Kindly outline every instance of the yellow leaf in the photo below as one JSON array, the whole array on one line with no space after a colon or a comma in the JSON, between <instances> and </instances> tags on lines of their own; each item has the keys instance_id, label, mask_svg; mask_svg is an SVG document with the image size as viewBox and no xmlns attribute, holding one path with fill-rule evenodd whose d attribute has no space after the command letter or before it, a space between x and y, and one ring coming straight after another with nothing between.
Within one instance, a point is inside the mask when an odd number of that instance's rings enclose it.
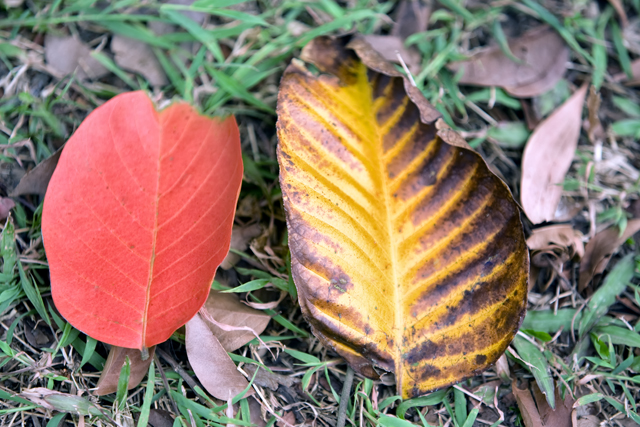
<instances>
[{"instance_id":1,"label":"yellow leaf","mask_svg":"<svg viewBox=\"0 0 640 427\"><path fill-rule=\"evenodd\" d=\"M398 390L407 399L457 382L493 364L510 343L525 313L528 270L528 254L517 207L506 185L491 173L479 154L465 147L464 140L441 123L433 124L438 114L394 68L375 55L364 41L323 38L314 39L303 51L302 58L321 71L317 76L295 59L282 78L278 104L278 155L292 261L292 271L303 312L319 339L347 359L356 371L375 379L380 369L395 373Z\"/></svg>"}]
</instances>

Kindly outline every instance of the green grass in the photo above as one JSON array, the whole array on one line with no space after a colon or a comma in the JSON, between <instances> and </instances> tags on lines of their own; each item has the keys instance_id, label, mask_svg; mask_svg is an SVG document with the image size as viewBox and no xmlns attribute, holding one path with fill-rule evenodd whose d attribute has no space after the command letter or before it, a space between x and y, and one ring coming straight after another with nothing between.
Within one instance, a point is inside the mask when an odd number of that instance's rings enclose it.
<instances>
[{"instance_id":1,"label":"green grass","mask_svg":"<svg viewBox=\"0 0 640 427\"><path fill-rule=\"evenodd\" d=\"M120 91L151 87L142 77L123 70L105 53L93 54L111 73L100 80L80 82L73 75L58 80L36 65L23 70L37 56L45 33L64 30L94 38L117 33L151 45L170 83L155 93L163 99L184 98L211 115L235 114L241 127L245 167L240 203L250 207L252 218L272 227L268 242L279 261L268 263L268 270L254 254L240 253L242 262L236 272L242 280L231 292L252 294L270 283L290 296L275 310L266 310L273 320L262 338L274 355L260 351L257 339L231 356L236 363L277 366L300 382L285 394L263 388L260 402L271 426L284 414L284 407L302 402L295 410L300 418L317 419L318 425L333 425L347 365L320 345L300 316L288 267L285 228L275 157L275 105L280 74L305 43L317 36L355 30L363 34L387 32L395 2L370 0L267 1L199 0L189 7L148 2L140 9L136 0L113 1L104 10L95 0L51 1L33 0L13 9L0 8L0 81L4 78L0 103L0 157L3 195L16 184L12 174L43 161L61 145L91 110ZM608 133L601 152L605 161L599 168L592 168L597 148L583 136L565 185L566 196L592 205L598 228L611 223L623 229L629 216L625 208L640 196L636 139L640 134L640 113L637 89L616 83L613 72L631 73L631 62L638 57L625 43L619 19L611 6L599 1L602 11L595 20L589 13L595 2L537 2L533 0L468 9L458 0L439 0L426 31L410 36L405 43L421 52L422 68L414 77L417 85L450 125L460 130L518 194L522 147L529 134L521 102L504 91L457 85L458 77L447 69L447 64L465 58L464 52L494 40L509 54L504 34L516 20L528 27L544 22L556 30L571 49L572 68L556 88L533 101L543 116L554 110L581 83L590 78L602 97L601 118ZM106 352L104 346L69 326L53 309L40 228L42 196L17 197L11 220L3 224L0 251L0 425L14 425L31 416L52 427L86 414L85 424L121 422L138 418L137 425L144 425L152 409L169 410L176 416L175 426L249 425L252 409L247 398L239 398L233 420L228 418L225 402L214 402L197 387L193 389L166 359L151 365L148 378L136 389L126 392L128 373L123 370L117 395L95 398L75 393L95 386ZM639 419L640 339L637 243L631 239L613 262L598 291L579 295L572 273L565 282L557 278L544 291L540 283L555 273L551 267L541 268L538 285L531 291L529 309L520 333L506 354L513 379L536 381L553 407L554 386L577 399L577 405L598 412L599 420ZM509 401L510 384L501 382L500 372L493 367L484 374L420 398L404 401L382 382L356 377L347 409L348 423L367 426L454 425L524 425L516 404ZM47 404L61 413L17 396L21 389L40 386L68 394ZM588 234L590 213L585 206L573 217L573 225ZM27 320L53 343L39 349L29 335ZM182 336L178 331L171 342L179 363L186 367ZM209 25L204 27L183 15L187 11L207 13ZM172 25L172 30L157 37L149 27L158 22ZM640 2L632 1L625 7L630 18L638 16ZM494 380L498 385L494 408L494 389L482 386ZM576 272L578 263L569 261L565 271ZM571 294L552 302L556 294Z\"/></svg>"}]
</instances>

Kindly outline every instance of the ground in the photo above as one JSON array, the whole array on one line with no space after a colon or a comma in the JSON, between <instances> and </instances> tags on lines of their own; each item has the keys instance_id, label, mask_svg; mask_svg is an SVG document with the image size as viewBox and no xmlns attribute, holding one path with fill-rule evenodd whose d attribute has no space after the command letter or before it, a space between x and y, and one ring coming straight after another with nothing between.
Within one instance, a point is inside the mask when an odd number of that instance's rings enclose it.
<instances>
[{"instance_id":1,"label":"ground","mask_svg":"<svg viewBox=\"0 0 640 427\"><path fill-rule=\"evenodd\" d=\"M43 193L41 176L19 195L14 189L25 173L57 151L92 110L120 92L146 89L159 106L173 99L184 99L210 115L234 114L240 127L245 173L236 217L237 233L248 236L235 244L236 267L219 270L215 286L234 287L260 276L259 269L287 284L289 277L287 235L276 158L275 111L279 80L286 66L314 36L351 33L395 36L404 45L401 56L421 92L509 186L516 200L527 208L522 182L524 144L535 129L585 83L593 83L586 99L576 150L569 150L570 167L563 179L562 201L551 221L566 226L528 244L532 249L527 318L506 356L493 367L446 390L403 402L387 377L372 381L356 374L346 413L347 425L420 426L522 425L637 426L640 372L640 293L635 271L638 244L632 236L640 228L638 135L640 130L637 84L640 74L634 59L640 56L640 1L455 1L413 2L414 10L403 14L397 2L377 0L289 0L209 1L185 2L76 0L72 1L6 0L0 7L0 215L11 213L2 230L0 300L0 426L135 425L143 413L152 426L257 425L335 425L348 365L314 337L295 299L289 296L263 310L273 318L262 335L269 352L256 339L234 352L233 360L250 373L251 359L262 362L279 375L273 388L259 384L257 398L240 399L231 410L197 390L180 330L156 352L155 383L144 380L134 389L98 397L91 394L109 349L80 333L58 315L52 304L47 263L40 227ZM517 45L537 58L561 69L557 78L541 92L517 96L525 84L505 90L464 80L455 63L484 45L502 46L540 24L550 26L562 42L556 51L552 42ZM90 416L87 401L44 402L23 394L37 386L88 399L99 414ZM596 264L613 251L615 255L593 282L579 280L587 262ZM547 131L538 150L551 150L572 137ZM522 214L526 237L539 235L542 221L532 222ZM556 393L556 411L551 413L541 390ZM600 312L585 334L583 312ZM272 301L273 283L253 294ZM397 44L382 49L394 61ZM551 165L532 172L543 179Z\"/></svg>"}]
</instances>

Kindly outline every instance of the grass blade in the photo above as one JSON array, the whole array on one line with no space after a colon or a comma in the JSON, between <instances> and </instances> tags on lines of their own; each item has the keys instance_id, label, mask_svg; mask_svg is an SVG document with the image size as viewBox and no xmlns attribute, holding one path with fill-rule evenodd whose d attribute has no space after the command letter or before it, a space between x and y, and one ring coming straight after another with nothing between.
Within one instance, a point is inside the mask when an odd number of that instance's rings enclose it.
<instances>
[{"instance_id":1,"label":"grass blade","mask_svg":"<svg viewBox=\"0 0 640 427\"><path fill-rule=\"evenodd\" d=\"M550 407L555 410L555 391L553 378L551 377L549 367L546 359L538 347L527 339L523 337L519 333L514 339L513 344L522 360L527 363L526 368L530 370L536 381L540 389L545 396Z\"/></svg>"},{"instance_id":2,"label":"grass blade","mask_svg":"<svg viewBox=\"0 0 640 427\"><path fill-rule=\"evenodd\" d=\"M616 300L616 296L620 295L626 288L628 283L633 276L635 269L633 254L630 254L618 262L615 267L611 270L598 290L593 294L586 307L579 326L579 335L581 338L597 323L600 318L606 314L610 307Z\"/></svg>"}]
</instances>

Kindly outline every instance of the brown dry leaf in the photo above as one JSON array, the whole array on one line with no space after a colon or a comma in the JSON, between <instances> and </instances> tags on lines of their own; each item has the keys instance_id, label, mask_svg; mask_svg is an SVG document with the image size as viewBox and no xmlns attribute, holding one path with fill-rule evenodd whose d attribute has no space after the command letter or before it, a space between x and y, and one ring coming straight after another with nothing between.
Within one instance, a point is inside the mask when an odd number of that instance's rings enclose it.
<instances>
[{"instance_id":1,"label":"brown dry leaf","mask_svg":"<svg viewBox=\"0 0 640 427\"><path fill-rule=\"evenodd\" d=\"M573 427L599 427L600 425L600 419L597 417L593 415L586 415L576 420L577 421L577 425L576 423Z\"/></svg>"},{"instance_id":2,"label":"brown dry leaf","mask_svg":"<svg viewBox=\"0 0 640 427\"><path fill-rule=\"evenodd\" d=\"M517 383L517 379L514 379L512 383L512 391L516 399L525 427L544 427L533 398L526 383L523 389L518 388Z\"/></svg>"},{"instance_id":3,"label":"brown dry leaf","mask_svg":"<svg viewBox=\"0 0 640 427\"><path fill-rule=\"evenodd\" d=\"M574 401L569 392L566 392L564 401L562 398L558 388L555 389L555 393L556 409L551 409L544 394L542 393L535 381L532 386L534 398L537 405L537 410L543 426L548 427L572 427L572 419L571 414Z\"/></svg>"},{"instance_id":4,"label":"brown dry leaf","mask_svg":"<svg viewBox=\"0 0 640 427\"><path fill-rule=\"evenodd\" d=\"M429 19L431 12L431 5L429 1L427 5L423 0L402 0L399 5L395 17L395 23L391 32L391 36L396 36L403 40L416 33L427 31Z\"/></svg>"},{"instance_id":5,"label":"brown dry leaf","mask_svg":"<svg viewBox=\"0 0 640 427\"><path fill-rule=\"evenodd\" d=\"M211 331L205 321L197 313L186 325L186 332L185 337L187 356L193 370L205 389L217 399L227 401L240 393L248 386L248 382L242 374L238 371L236 366L216 337ZM245 398L253 394L253 389L249 389L245 394Z\"/></svg>"},{"instance_id":6,"label":"brown dry leaf","mask_svg":"<svg viewBox=\"0 0 640 427\"><path fill-rule=\"evenodd\" d=\"M396 21L392 30L391 35L366 35L362 38L378 53L386 60L390 62L401 64L398 54L404 62L411 73L416 74L420 71L422 57L419 51L412 47L405 47L404 42L406 38L416 33L426 31L431 10L429 5L425 4L422 0L405 0L400 2L395 19Z\"/></svg>"},{"instance_id":7,"label":"brown dry leaf","mask_svg":"<svg viewBox=\"0 0 640 427\"><path fill-rule=\"evenodd\" d=\"M168 82L166 75L160 63L149 45L143 42L118 35L113 35L111 42L111 49L114 54L114 61L121 67L126 70L140 74L153 86L165 86Z\"/></svg>"},{"instance_id":8,"label":"brown dry leaf","mask_svg":"<svg viewBox=\"0 0 640 427\"><path fill-rule=\"evenodd\" d=\"M599 119L598 115L601 103L601 98L600 93L596 90L594 86L591 86L587 99L588 119L587 123L588 125L587 131L590 142L594 143L601 141L605 138L605 132Z\"/></svg>"},{"instance_id":9,"label":"brown dry leaf","mask_svg":"<svg viewBox=\"0 0 640 427\"><path fill-rule=\"evenodd\" d=\"M225 331L205 319L203 319L212 332L217 338L224 349L228 352L234 351L247 343L263 332L270 320L270 316L260 311L243 304L239 301L236 295L228 293L223 293L212 290L203 308L219 323L236 327L250 327L255 333L244 330Z\"/></svg>"},{"instance_id":10,"label":"brown dry leaf","mask_svg":"<svg viewBox=\"0 0 640 427\"><path fill-rule=\"evenodd\" d=\"M602 273L605 269L611 257L626 240L640 230L640 219L632 219L628 221L627 226L620 237L618 227L610 227L597 233L587 244L585 250L585 254L581 263L579 271L578 289L581 293L586 287L594 276Z\"/></svg>"},{"instance_id":11,"label":"brown dry leaf","mask_svg":"<svg viewBox=\"0 0 640 427\"><path fill-rule=\"evenodd\" d=\"M560 36L552 29L542 26L528 31L519 38L510 41L509 46L512 53L523 62L519 64L513 61L503 53L499 46L492 46L484 49L473 55L469 60L454 63L448 66L454 72L464 68L463 75L458 83L483 86L496 86L501 87L511 94L517 97L531 97L539 95L551 89L563 76L569 56L569 50Z\"/></svg>"},{"instance_id":12,"label":"brown dry leaf","mask_svg":"<svg viewBox=\"0 0 640 427\"><path fill-rule=\"evenodd\" d=\"M267 424L262 415L262 406L258 400L254 397L248 399L249 406L250 412L250 421L253 426L258 427L265 427Z\"/></svg>"},{"instance_id":13,"label":"brown dry leaf","mask_svg":"<svg viewBox=\"0 0 640 427\"><path fill-rule=\"evenodd\" d=\"M276 374L259 367L258 365L248 364L244 368L250 377L254 378L254 383L257 385L268 388L273 391L276 391L280 385L283 385L289 387L293 386L297 381L294 377Z\"/></svg>"},{"instance_id":14,"label":"brown dry leaf","mask_svg":"<svg viewBox=\"0 0 640 427\"><path fill-rule=\"evenodd\" d=\"M419 72L422 58L420 54L416 49L405 47L403 39L397 36L389 35L366 35L362 37L367 43L387 61L395 63L401 63L398 56L399 55L407 66L411 73L416 74Z\"/></svg>"},{"instance_id":15,"label":"brown dry leaf","mask_svg":"<svg viewBox=\"0 0 640 427\"><path fill-rule=\"evenodd\" d=\"M531 251L550 251L559 250L568 252L570 258L576 255L581 259L584 254L584 245L582 239L582 233L573 229L571 225L563 224L558 225L553 225L539 228L532 231L532 235L527 240L527 244Z\"/></svg>"},{"instance_id":16,"label":"brown dry leaf","mask_svg":"<svg viewBox=\"0 0 640 427\"><path fill-rule=\"evenodd\" d=\"M15 206L15 202L12 199L8 198L0 197L0 220L2 220L6 219L9 215L11 211Z\"/></svg>"},{"instance_id":17,"label":"brown dry leaf","mask_svg":"<svg viewBox=\"0 0 640 427\"><path fill-rule=\"evenodd\" d=\"M132 349L115 346L111 346L111 348L102 372L97 384L94 394L100 396L116 392L120 374L123 366L127 357L129 357L130 363L130 372L128 388L130 390L138 386L148 372L150 364L155 353L155 346L148 348L149 356L146 360L142 360L140 349Z\"/></svg>"},{"instance_id":18,"label":"brown dry leaf","mask_svg":"<svg viewBox=\"0 0 640 427\"><path fill-rule=\"evenodd\" d=\"M63 75L71 74L77 70L76 76L78 80L93 79L100 78L110 72L99 62L91 56L91 49L85 44L74 36L58 36L48 33L45 37L44 49L46 62L56 71Z\"/></svg>"},{"instance_id":19,"label":"brown dry leaf","mask_svg":"<svg viewBox=\"0 0 640 427\"><path fill-rule=\"evenodd\" d=\"M23 176L17 185L10 194L13 197L28 194L34 194L45 195L48 184L59 160L63 147L61 147L52 155L37 165Z\"/></svg>"},{"instance_id":20,"label":"brown dry leaf","mask_svg":"<svg viewBox=\"0 0 640 427\"><path fill-rule=\"evenodd\" d=\"M238 251L245 251L249 246L250 241L259 236L262 232L262 227L258 224L255 224L243 227L234 225L232 229L232 234L231 238L230 249L234 249ZM227 270L231 268L240 260L240 256L230 251L220 265L220 268Z\"/></svg>"},{"instance_id":21,"label":"brown dry leaf","mask_svg":"<svg viewBox=\"0 0 640 427\"><path fill-rule=\"evenodd\" d=\"M279 427L293 427L297 425L296 421L295 416L292 411L286 411L282 417L279 417L278 421L276 422L276 426Z\"/></svg>"},{"instance_id":22,"label":"brown dry leaf","mask_svg":"<svg viewBox=\"0 0 640 427\"><path fill-rule=\"evenodd\" d=\"M173 425L174 419L170 412L153 408L151 408L149 413L148 424L149 427L172 427Z\"/></svg>"},{"instance_id":23,"label":"brown dry leaf","mask_svg":"<svg viewBox=\"0 0 640 427\"><path fill-rule=\"evenodd\" d=\"M546 119L539 124L529 139L524 151L522 163L521 200L523 209L533 224L554 220L556 210L562 195L562 183L573 159L580 133L582 112L587 85L583 85L562 105Z\"/></svg>"}]
</instances>

